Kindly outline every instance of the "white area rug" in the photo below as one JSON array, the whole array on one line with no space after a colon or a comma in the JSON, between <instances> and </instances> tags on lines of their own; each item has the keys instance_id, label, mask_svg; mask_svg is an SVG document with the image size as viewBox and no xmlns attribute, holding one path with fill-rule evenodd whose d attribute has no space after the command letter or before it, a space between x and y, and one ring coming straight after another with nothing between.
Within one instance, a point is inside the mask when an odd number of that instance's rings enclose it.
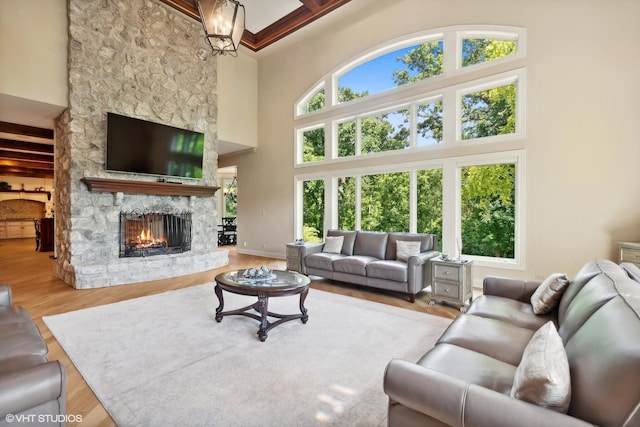
<instances>
[{"instance_id":1,"label":"white area rug","mask_svg":"<svg viewBox=\"0 0 640 427\"><path fill-rule=\"evenodd\" d=\"M383 391L383 375L387 363L394 357L414 361L434 344L451 320L439 317L312 289L306 300L309 316L307 325L295 320L280 325L271 330L265 343L257 338L258 321L242 316L228 316L218 323L213 319L218 302L211 283L188 288L43 318L46 324L107 410L119 426L377 426L385 424L387 398ZM289 314L298 312L298 295L269 299L269 311ZM225 311L251 304L256 299L225 292Z\"/></svg>"}]
</instances>

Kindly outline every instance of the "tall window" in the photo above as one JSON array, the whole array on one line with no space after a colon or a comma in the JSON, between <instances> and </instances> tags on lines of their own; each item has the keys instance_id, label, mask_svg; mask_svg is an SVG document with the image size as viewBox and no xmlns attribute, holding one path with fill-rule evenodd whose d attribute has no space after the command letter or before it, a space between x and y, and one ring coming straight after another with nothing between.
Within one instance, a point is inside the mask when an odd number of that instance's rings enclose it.
<instances>
[{"instance_id":1,"label":"tall window","mask_svg":"<svg viewBox=\"0 0 640 427\"><path fill-rule=\"evenodd\" d=\"M321 241L324 234L323 218L324 216L324 180L320 179L303 181L303 238L307 241L316 242Z\"/></svg>"},{"instance_id":2,"label":"tall window","mask_svg":"<svg viewBox=\"0 0 640 427\"><path fill-rule=\"evenodd\" d=\"M311 168L307 174L301 169L297 179L305 182L303 197L305 230L313 228L320 239L327 228L436 233L443 251L454 252L456 237L462 236L465 254L487 263L521 265L522 196L523 144L526 120L524 116L526 71L521 60L526 57L523 29L514 27L469 26L447 28L408 37L406 42L397 41L370 51L329 73L301 98L295 109L297 168ZM322 201L307 186L322 181ZM495 150L487 149L487 144L498 143Z\"/></svg>"},{"instance_id":3,"label":"tall window","mask_svg":"<svg viewBox=\"0 0 640 427\"><path fill-rule=\"evenodd\" d=\"M403 172L382 174L368 175L362 176L361 201L362 205L361 224L361 230L409 232L409 173Z\"/></svg>"},{"instance_id":4,"label":"tall window","mask_svg":"<svg viewBox=\"0 0 640 427\"><path fill-rule=\"evenodd\" d=\"M469 166L461 168L461 235L465 254L508 259L513 259L515 255L515 163L502 164Z\"/></svg>"},{"instance_id":5,"label":"tall window","mask_svg":"<svg viewBox=\"0 0 640 427\"><path fill-rule=\"evenodd\" d=\"M442 169L426 169L417 172L417 224L416 231L422 233L428 233L438 235L438 249L442 249L442 210L443 206L442 193Z\"/></svg>"}]
</instances>

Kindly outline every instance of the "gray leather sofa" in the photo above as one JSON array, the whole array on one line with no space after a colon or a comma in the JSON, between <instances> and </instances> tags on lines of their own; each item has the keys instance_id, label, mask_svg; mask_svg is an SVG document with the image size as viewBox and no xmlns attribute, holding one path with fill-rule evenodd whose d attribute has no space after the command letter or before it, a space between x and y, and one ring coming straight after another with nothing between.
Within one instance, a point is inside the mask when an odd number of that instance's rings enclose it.
<instances>
[{"instance_id":1,"label":"gray leather sofa","mask_svg":"<svg viewBox=\"0 0 640 427\"><path fill-rule=\"evenodd\" d=\"M632 279L625 269L608 260L595 260L586 264L569 284L555 309L548 314L536 315L529 300L539 283L488 276L484 281L484 295L474 300L465 314L456 318L434 346L415 363L396 359L388 364L384 379L384 389L389 397L388 426L462 426L471 427L584 426L588 425L634 427L640 426L640 283ZM555 323L568 360L571 390L568 412L564 414L510 397L516 371L528 342L536 330L548 321Z\"/></svg>"},{"instance_id":2,"label":"gray leather sofa","mask_svg":"<svg viewBox=\"0 0 640 427\"><path fill-rule=\"evenodd\" d=\"M12 297L11 288L5 284L0 284L0 426L64 426L66 411L66 368L57 361L47 361L47 347L31 317L23 307L12 305Z\"/></svg>"},{"instance_id":3,"label":"gray leather sofa","mask_svg":"<svg viewBox=\"0 0 640 427\"><path fill-rule=\"evenodd\" d=\"M430 273L428 260L440 254L435 249L437 245L437 236L432 234L414 233L394 233L362 231L328 230L327 237L343 236L344 240L340 253L331 253L323 252L324 244L306 245L302 260L302 273L309 275L315 275L343 282L406 293L410 301L414 303L416 294L430 285ZM397 245L398 241L407 242L420 242L419 253L404 260L397 260Z\"/></svg>"}]
</instances>

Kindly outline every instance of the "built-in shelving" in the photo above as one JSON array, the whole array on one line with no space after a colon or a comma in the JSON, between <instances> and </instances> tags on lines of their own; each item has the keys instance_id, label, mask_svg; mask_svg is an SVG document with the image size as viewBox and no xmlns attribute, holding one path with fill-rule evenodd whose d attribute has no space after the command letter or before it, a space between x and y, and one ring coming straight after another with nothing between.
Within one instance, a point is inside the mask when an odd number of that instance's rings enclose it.
<instances>
[{"instance_id":1,"label":"built-in shelving","mask_svg":"<svg viewBox=\"0 0 640 427\"><path fill-rule=\"evenodd\" d=\"M101 178L86 177L81 179L87 186L90 192L104 192L136 194L164 195L171 196L189 196L208 197L213 196L220 187L183 184L176 183L121 180Z\"/></svg>"}]
</instances>

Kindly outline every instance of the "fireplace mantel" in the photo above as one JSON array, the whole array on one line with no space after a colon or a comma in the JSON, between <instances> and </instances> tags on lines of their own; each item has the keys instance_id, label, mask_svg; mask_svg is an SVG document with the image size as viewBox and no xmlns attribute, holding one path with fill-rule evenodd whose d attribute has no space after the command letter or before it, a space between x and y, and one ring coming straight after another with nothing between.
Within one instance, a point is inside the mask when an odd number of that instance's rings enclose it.
<instances>
[{"instance_id":1,"label":"fireplace mantel","mask_svg":"<svg viewBox=\"0 0 640 427\"><path fill-rule=\"evenodd\" d=\"M154 182L110 179L90 177L86 177L81 179L87 186L90 192L104 192L136 194L166 195L169 196L189 196L208 197L213 196L220 187L182 184L163 182Z\"/></svg>"}]
</instances>

